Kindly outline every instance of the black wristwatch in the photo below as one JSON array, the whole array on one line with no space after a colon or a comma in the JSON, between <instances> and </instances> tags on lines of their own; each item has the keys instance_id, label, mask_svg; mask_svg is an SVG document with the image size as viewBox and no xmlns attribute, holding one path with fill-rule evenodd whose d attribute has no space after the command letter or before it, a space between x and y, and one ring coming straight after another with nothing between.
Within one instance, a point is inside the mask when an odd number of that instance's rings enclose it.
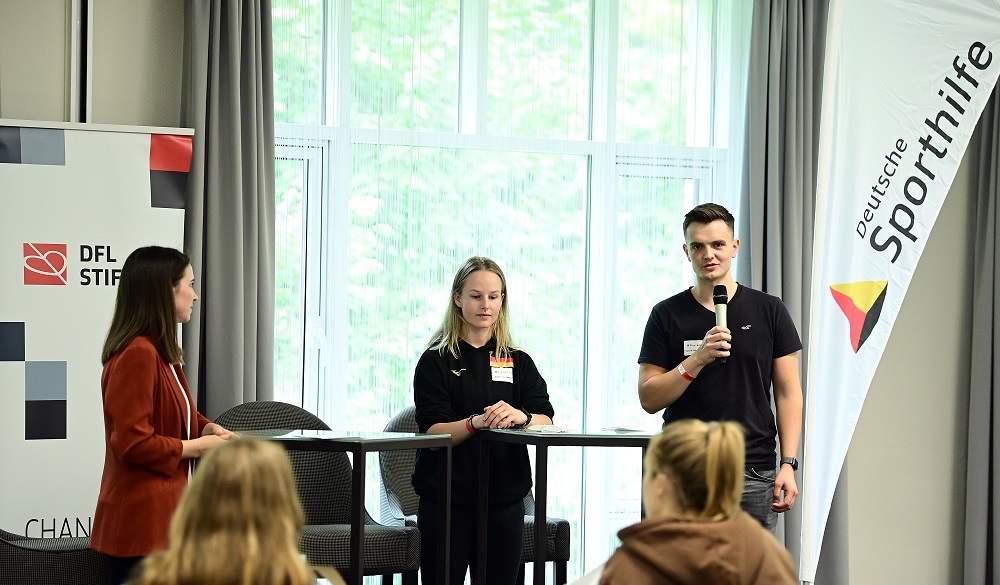
<instances>
[{"instance_id":1,"label":"black wristwatch","mask_svg":"<svg viewBox=\"0 0 1000 585\"><path fill-rule=\"evenodd\" d=\"M525 409L520 407L520 410L526 415L526 419L524 423L517 425L512 425L512 429L522 429L528 426L532 419L532 414Z\"/></svg>"},{"instance_id":2,"label":"black wristwatch","mask_svg":"<svg viewBox=\"0 0 1000 585\"><path fill-rule=\"evenodd\" d=\"M798 470L799 463L797 459L793 457L782 457L778 466L786 464L790 464L794 472Z\"/></svg>"}]
</instances>

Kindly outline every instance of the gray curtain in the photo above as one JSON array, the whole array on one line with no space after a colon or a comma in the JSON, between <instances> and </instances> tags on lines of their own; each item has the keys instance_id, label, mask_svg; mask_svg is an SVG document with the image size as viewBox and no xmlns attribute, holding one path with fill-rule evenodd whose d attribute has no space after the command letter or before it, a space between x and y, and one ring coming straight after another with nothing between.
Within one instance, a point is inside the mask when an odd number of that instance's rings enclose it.
<instances>
[{"instance_id":1,"label":"gray curtain","mask_svg":"<svg viewBox=\"0 0 1000 585\"><path fill-rule=\"evenodd\" d=\"M274 127L270 0L186 0L182 124L195 129L185 228L185 246L191 257L201 301L190 324L184 328L186 368L197 392L199 409L211 418L232 406L246 401L273 398L274 246Z\"/></svg>"},{"instance_id":2,"label":"gray curtain","mask_svg":"<svg viewBox=\"0 0 1000 585\"><path fill-rule=\"evenodd\" d=\"M976 230L974 251L973 316L971 371L967 465L964 585L985 585L1000 582L1000 558L996 553L995 546L1000 518L1000 476L995 458L1000 435L997 431L997 423L1000 419L1000 403L996 392L1000 379L995 353L1000 345L999 301L1000 275L997 270L998 251L998 200L1000 194L1000 84L986 106L977 129L980 139L979 182L976 203Z\"/></svg>"},{"instance_id":3,"label":"gray curtain","mask_svg":"<svg viewBox=\"0 0 1000 585\"><path fill-rule=\"evenodd\" d=\"M751 260L740 264L738 280L783 299L805 343L807 339L813 243L817 155L825 39L830 0L800 2L795 0L754 0L748 93L747 157L739 232L743 234L742 250ZM816 582L825 584L848 583L845 476L842 472L826 532ZM779 533L798 564L801 527L801 505L782 515ZM804 350L801 364L804 381L807 367ZM797 475L800 492L807 490Z\"/></svg>"}]
</instances>

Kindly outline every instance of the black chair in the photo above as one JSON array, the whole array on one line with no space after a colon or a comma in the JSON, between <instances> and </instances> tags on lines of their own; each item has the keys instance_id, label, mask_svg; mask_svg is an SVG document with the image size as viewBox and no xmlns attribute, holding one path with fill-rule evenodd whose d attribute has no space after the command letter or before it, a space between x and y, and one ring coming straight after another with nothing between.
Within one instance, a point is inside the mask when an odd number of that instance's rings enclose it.
<instances>
[{"instance_id":1,"label":"black chair","mask_svg":"<svg viewBox=\"0 0 1000 585\"><path fill-rule=\"evenodd\" d=\"M107 569L104 556L90 549L90 539L85 537L50 539L19 536L0 529L0 585L105 585L107 578Z\"/></svg>"},{"instance_id":2,"label":"black chair","mask_svg":"<svg viewBox=\"0 0 1000 585\"><path fill-rule=\"evenodd\" d=\"M352 466L346 453L302 451L288 451L298 491L306 516L300 547L311 565L333 567L345 575L349 572L351 489ZM366 510L363 542L365 575L383 575L383 582L391 582L393 574L401 573L404 585L416 585L420 561L420 539L418 530L411 527L385 526L374 521ZM233 431L285 429L331 430L322 420L305 410L287 403L270 401L256 401L235 406L219 416L215 422Z\"/></svg>"},{"instance_id":3,"label":"black chair","mask_svg":"<svg viewBox=\"0 0 1000 585\"><path fill-rule=\"evenodd\" d=\"M380 451L379 464L381 477L380 510L381 521L386 525L416 527L419 498L412 487L411 478L415 467L416 451ZM567 567L570 556L570 527L568 521L560 518L548 517L546 521L546 561L555 563L555 585L564 585L567 581ZM524 500L525 520L524 544L518 576L518 583L524 585L525 563L534 561L535 547L535 507L533 495L530 491ZM411 404L395 415L385 427L385 432L419 432L415 419L415 407Z\"/></svg>"}]
</instances>

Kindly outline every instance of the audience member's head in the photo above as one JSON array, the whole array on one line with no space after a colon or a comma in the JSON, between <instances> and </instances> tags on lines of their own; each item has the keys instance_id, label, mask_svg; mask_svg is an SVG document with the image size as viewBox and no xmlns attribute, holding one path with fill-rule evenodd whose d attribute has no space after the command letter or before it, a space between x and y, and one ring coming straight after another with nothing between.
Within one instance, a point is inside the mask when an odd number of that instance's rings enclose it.
<instances>
[{"instance_id":1,"label":"audience member's head","mask_svg":"<svg viewBox=\"0 0 1000 585\"><path fill-rule=\"evenodd\" d=\"M288 458L282 447L263 441L244 438L223 444L205 456L182 499L171 525L170 549L153 555L144 561L140 576L133 582L137 585L179 585L184 584L215 585L302 585L316 583L298 551L298 539L304 523L304 515L297 496Z\"/></svg>"},{"instance_id":2,"label":"audience member's head","mask_svg":"<svg viewBox=\"0 0 1000 585\"><path fill-rule=\"evenodd\" d=\"M648 516L652 518L668 515L683 515L721 520L731 517L739 511L743 482L745 451L743 434L739 424L732 422L706 422L690 419L669 423L661 433L651 439L646 456L643 483L643 502Z\"/></svg>"},{"instance_id":3,"label":"audience member's head","mask_svg":"<svg viewBox=\"0 0 1000 585\"><path fill-rule=\"evenodd\" d=\"M788 553L758 521L740 510L745 460L745 443L741 427L736 422L710 422L688 419L669 423L648 445L642 489L647 518L618 532L622 544L600 570L589 575L603 585L625 585L663 583L682 585L720 584L773 585L797 585L799 581Z\"/></svg>"}]
</instances>

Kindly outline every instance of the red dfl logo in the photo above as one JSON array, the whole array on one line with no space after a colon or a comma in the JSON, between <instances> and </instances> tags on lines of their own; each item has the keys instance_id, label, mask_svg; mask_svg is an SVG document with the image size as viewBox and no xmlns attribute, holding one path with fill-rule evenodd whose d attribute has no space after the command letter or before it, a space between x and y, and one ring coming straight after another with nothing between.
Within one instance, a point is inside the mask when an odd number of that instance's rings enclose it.
<instances>
[{"instance_id":1,"label":"red dfl logo","mask_svg":"<svg viewBox=\"0 0 1000 585\"><path fill-rule=\"evenodd\" d=\"M67 244L23 243L24 262L23 267L24 285L58 285L65 286L67 282Z\"/></svg>"}]
</instances>

